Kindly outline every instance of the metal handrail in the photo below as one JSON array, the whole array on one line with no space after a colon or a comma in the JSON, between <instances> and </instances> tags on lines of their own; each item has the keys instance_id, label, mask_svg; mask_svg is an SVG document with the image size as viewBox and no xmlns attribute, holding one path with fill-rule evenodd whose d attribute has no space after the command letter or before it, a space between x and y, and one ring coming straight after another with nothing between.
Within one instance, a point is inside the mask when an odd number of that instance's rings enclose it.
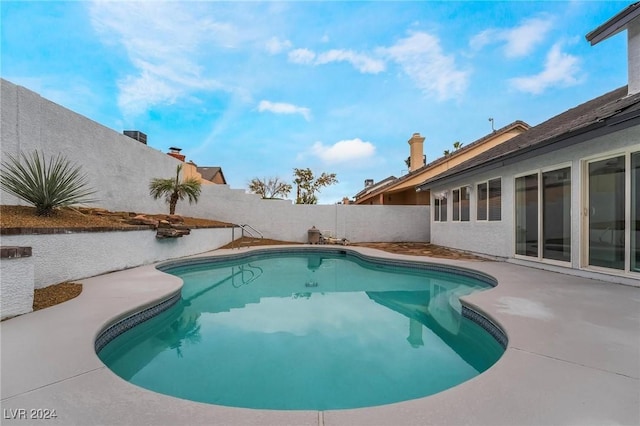
<instances>
[{"instance_id":1,"label":"metal handrail","mask_svg":"<svg viewBox=\"0 0 640 426\"><path fill-rule=\"evenodd\" d=\"M257 237L254 233L258 234L260 239L264 239L264 237L262 233L253 227L247 224L246 224L241 225L237 224L232 227L232 238L231 249L236 248L234 247L235 239L235 227L237 227L241 228L242 232L241 238L244 238L245 234L246 231L249 236L250 236L254 238L258 238Z\"/></svg>"},{"instance_id":2,"label":"metal handrail","mask_svg":"<svg viewBox=\"0 0 640 426\"><path fill-rule=\"evenodd\" d=\"M242 225L238 225L243 231L243 237L246 230L249 234L251 236L255 238L257 237L250 231L256 232L260 237L262 239L264 238L263 234L250 225L246 224Z\"/></svg>"}]
</instances>

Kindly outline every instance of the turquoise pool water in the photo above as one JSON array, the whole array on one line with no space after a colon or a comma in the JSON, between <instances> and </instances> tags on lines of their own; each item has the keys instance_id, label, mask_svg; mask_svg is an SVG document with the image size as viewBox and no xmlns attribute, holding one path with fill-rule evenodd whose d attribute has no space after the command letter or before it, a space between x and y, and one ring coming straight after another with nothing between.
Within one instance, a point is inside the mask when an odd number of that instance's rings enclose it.
<instances>
[{"instance_id":1,"label":"turquoise pool water","mask_svg":"<svg viewBox=\"0 0 640 426\"><path fill-rule=\"evenodd\" d=\"M184 279L181 299L171 308L116 337L99 352L99 356L108 367L125 380L153 391L185 399L227 406L287 410L329 410L381 405L431 395L471 379L487 369L499 359L505 349L484 329L461 315L460 296L489 288L489 284L477 279L452 274L373 263L345 253L309 252L257 255L241 259L172 267L167 271Z\"/></svg>"}]
</instances>

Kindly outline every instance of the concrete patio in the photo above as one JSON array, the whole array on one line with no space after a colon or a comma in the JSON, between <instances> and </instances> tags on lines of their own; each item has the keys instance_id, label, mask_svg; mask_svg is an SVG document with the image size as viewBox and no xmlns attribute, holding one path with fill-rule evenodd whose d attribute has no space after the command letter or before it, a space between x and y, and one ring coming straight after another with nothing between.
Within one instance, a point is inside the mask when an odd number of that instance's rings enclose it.
<instances>
[{"instance_id":1,"label":"concrete patio","mask_svg":"<svg viewBox=\"0 0 640 426\"><path fill-rule=\"evenodd\" d=\"M456 265L478 270L494 276L500 282L496 288L465 297L466 304L491 318L501 326L509 338L508 348L496 365L472 380L430 397L372 408L330 411L276 411L241 409L196 403L150 392L122 380L101 363L94 351L94 340L100 331L115 320L165 297L181 288L180 279L160 272L150 265L81 280L85 288L80 296L66 303L1 322L1 394L2 424L153 425L199 424L234 425L608 425L640 425L640 288L621 285L534 269L503 262L435 259L391 254L367 248L348 247L366 255ZM49 420L31 419L30 409L55 410L56 418ZM232 250L218 250L204 255L227 254Z\"/></svg>"}]
</instances>

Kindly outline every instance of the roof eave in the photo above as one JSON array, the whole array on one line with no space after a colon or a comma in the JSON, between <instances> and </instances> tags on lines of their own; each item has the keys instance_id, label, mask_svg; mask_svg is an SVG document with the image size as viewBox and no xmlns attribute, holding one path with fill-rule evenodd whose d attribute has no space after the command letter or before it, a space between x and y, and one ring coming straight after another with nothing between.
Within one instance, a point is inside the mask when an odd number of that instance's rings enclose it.
<instances>
[{"instance_id":1,"label":"roof eave","mask_svg":"<svg viewBox=\"0 0 640 426\"><path fill-rule=\"evenodd\" d=\"M586 35L586 40L589 41L592 46L626 29L629 23L640 16L640 2L632 4L600 26Z\"/></svg>"},{"instance_id":2,"label":"roof eave","mask_svg":"<svg viewBox=\"0 0 640 426\"><path fill-rule=\"evenodd\" d=\"M438 185L442 185L453 180L457 180L464 176L470 176L518 162L577 144L631 127L640 125L640 111L634 111L627 114L622 114L618 116L613 120L604 120L562 135L558 135L543 142L504 155L484 163L473 166L459 172L439 178L438 176L428 180L416 186L416 190L422 191L429 190L434 186Z\"/></svg>"}]
</instances>

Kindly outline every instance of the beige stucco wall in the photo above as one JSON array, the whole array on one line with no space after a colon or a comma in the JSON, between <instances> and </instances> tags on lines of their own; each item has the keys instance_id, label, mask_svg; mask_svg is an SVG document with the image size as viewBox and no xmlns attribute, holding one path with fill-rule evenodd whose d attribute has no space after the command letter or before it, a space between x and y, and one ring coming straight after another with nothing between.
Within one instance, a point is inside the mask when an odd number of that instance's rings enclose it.
<instances>
[{"instance_id":1,"label":"beige stucco wall","mask_svg":"<svg viewBox=\"0 0 640 426\"><path fill-rule=\"evenodd\" d=\"M205 179L204 179L201 174L197 171L197 167L193 164L186 162L183 165L183 180L187 179L192 178L198 179L203 185L208 185L215 183Z\"/></svg>"}]
</instances>

